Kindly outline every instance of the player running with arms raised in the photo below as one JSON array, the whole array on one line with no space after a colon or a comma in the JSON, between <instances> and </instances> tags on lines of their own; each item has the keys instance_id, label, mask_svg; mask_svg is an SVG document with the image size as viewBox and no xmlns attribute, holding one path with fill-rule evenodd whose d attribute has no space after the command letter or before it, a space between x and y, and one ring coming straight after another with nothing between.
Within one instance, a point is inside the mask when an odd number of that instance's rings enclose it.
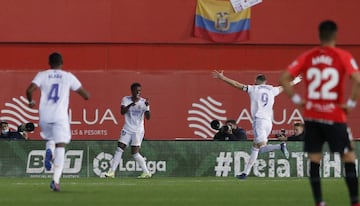
<instances>
[{"instance_id":1,"label":"player running with arms raised","mask_svg":"<svg viewBox=\"0 0 360 206\"><path fill-rule=\"evenodd\" d=\"M261 74L256 77L255 81L255 85L247 85L243 84L224 76L223 71L216 71L216 69L213 73L213 77L221 80L232 86L241 90L248 93L250 98L251 115L253 122L252 124L254 133L253 145L251 150L251 154L249 160L246 165L244 170L241 174L236 176L237 178L241 179L245 179L249 174L259 154L276 150L281 150L288 159L289 157L289 153L284 142L280 144L275 145L267 144L269 135L272 129L273 111L273 106L275 101L275 97L280 94L283 90L281 86L274 87L274 86L266 84L266 79L265 75ZM296 84L301 81L301 78L296 78L292 84Z\"/></svg>"}]
</instances>

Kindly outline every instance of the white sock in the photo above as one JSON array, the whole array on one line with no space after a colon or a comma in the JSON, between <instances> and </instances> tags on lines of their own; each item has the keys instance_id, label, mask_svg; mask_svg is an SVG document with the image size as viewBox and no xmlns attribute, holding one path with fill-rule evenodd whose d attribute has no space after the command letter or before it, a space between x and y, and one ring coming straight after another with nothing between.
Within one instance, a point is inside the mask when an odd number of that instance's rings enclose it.
<instances>
[{"instance_id":1,"label":"white sock","mask_svg":"<svg viewBox=\"0 0 360 206\"><path fill-rule=\"evenodd\" d=\"M146 165L145 158L144 160L143 156L138 153L132 155L133 157L139 165L142 168L143 172L148 174L150 173Z\"/></svg>"},{"instance_id":2,"label":"white sock","mask_svg":"<svg viewBox=\"0 0 360 206\"><path fill-rule=\"evenodd\" d=\"M54 160L55 154L55 142L52 140L48 140L46 143L46 150L49 149L51 150L53 157Z\"/></svg>"},{"instance_id":3,"label":"white sock","mask_svg":"<svg viewBox=\"0 0 360 206\"><path fill-rule=\"evenodd\" d=\"M270 145L266 145L260 148L259 153L261 154L267 152L273 151L275 150L279 150L281 149L281 145L280 144L274 145L268 144Z\"/></svg>"},{"instance_id":4,"label":"white sock","mask_svg":"<svg viewBox=\"0 0 360 206\"><path fill-rule=\"evenodd\" d=\"M251 152L251 153L248 163L247 163L243 172L244 173L247 175L249 175L251 169L257 159L259 151L259 149L254 147L252 147Z\"/></svg>"},{"instance_id":5,"label":"white sock","mask_svg":"<svg viewBox=\"0 0 360 206\"><path fill-rule=\"evenodd\" d=\"M59 147L55 148L55 157L53 166L54 168L53 180L58 184L60 183L60 177L61 177L64 165L65 153L65 148L63 147Z\"/></svg>"},{"instance_id":6,"label":"white sock","mask_svg":"<svg viewBox=\"0 0 360 206\"><path fill-rule=\"evenodd\" d=\"M115 153L112 161L112 165L110 170L111 172L115 172L121 160L123 152L125 151L119 147L117 147L117 149Z\"/></svg>"}]
</instances>

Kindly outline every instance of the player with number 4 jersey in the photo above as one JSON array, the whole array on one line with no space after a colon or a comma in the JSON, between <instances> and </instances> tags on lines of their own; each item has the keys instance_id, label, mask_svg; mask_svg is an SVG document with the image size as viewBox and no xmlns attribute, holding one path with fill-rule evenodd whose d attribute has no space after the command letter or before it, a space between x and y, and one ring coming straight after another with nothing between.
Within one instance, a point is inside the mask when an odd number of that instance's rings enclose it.
<instances>
[{"instance_id":1,"label":"player with number 4 jersey","mask_svg":"<svg viewBox=\"0 0 360 206\"><path fill-rule=\"evenodd\" d=\"M48 123L60 121L68 121L68 108L69 102L70 90L75 91L81 87L80 81L71 73L66 71L53 69L49 69L44 71L39 72L35 77L32 82L33 83L41 88L42 94L40 100L39 108L40 120Z\"/></svg>"},{"instance_id":2,"label":"player with number 4 jersey","mask_svg":"<svg viewBox=\"0 0 360 206\"><path fill-rule=\"evenodd\" d=\"M54 191L60 191L60 180L64 166L65 154L65 145L71 142L71 135L68 111L70 91L74 91L86 100L89 100L89 94L82 86L80 82L72 73L64 71L62 69L63 62L61 54L55 52L49 55L49 64L51 69L39 72L28 87L26 91L27 98L29 102L29 107L33 108L35 106L35 102L33 99L33 92L40 87L41 93L39 108L39 124L41 128L41 135L44 140L46 140L46 147L44 163L45 169L49 171L53 168L53 178L49 187Z\"/></svg>"}]
</instances>

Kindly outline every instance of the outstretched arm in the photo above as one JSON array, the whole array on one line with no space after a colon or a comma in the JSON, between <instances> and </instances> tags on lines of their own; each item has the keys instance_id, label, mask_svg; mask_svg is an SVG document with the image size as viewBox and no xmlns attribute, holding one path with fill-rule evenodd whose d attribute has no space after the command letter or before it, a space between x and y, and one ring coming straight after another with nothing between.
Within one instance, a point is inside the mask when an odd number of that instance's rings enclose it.
<instances>
[{"instance_id":1,"label":"outstretched arm","mask_svg":"<svg viewBox=\"0 0 360 206\"><path fill-rule=\"evenodd\" d=\"M298 76L291 81L290 82L290 86L293 86L301 82L302 81L302 77L300 76ZM284 90L283 86L279 86L280 93L284 91ZM292 77L289 78L292 79Z\"/></svg>"},{"instance_id":2,"label":"outstretched arm","mask_svg":"<svg viewBox=\"0 0 360 206\"><path fill-rule=\"evenodd\" d=\"M223 70L219 71L215 70L212 72L212 76L215 78L222 80L228 84L234 87L239 89L244 90L244 86L245 87L247 86L243 84L231 79L227 77L223 74Z\"/></svg>"}]
</instances>

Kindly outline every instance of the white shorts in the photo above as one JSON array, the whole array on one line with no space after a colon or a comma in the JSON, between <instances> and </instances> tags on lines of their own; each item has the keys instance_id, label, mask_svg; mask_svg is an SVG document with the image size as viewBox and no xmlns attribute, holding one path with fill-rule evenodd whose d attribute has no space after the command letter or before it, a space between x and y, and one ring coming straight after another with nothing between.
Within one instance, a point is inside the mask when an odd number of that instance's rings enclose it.
<instances>
[{"instance_id":1,"label":"white shorts","mask_svg":"<svg viewBox=\"0 0 360 206\"><path fill-rule=\"evenodd\" d=\"M135 146L141 146L141 144L143 140L144 135L144 131L140 132L130 132L123 130L122 129L120 137L118 141L122 143L123 143L128 146L128 145Z\"/></svg>"},{"instance_id":2,"label":"white shorts","mask_svg":"<svg viewBox=\"0 0 360 206\"><path fill-rule=\"evenodd\" d=\"M66 144L70 143L71 138L70 125L68 122L63 122L49 123L40 121L39 124L41 128L41 132L40 134L43 139L48 140L52 140L56 143L66 143Z\"/></svg>"},{"instance_id":3,"label":"white shorts","mask_svg":"<svg viewBox=\"0 0 360 206\"><path fill-rule=\"evenodd\" d=\"M268 137L272 129L272 122L271 120L261 119L255 119L253 122L254 138L253 142L255 143L266 142L268 141Z\"/></svg>"}]
</instances>

